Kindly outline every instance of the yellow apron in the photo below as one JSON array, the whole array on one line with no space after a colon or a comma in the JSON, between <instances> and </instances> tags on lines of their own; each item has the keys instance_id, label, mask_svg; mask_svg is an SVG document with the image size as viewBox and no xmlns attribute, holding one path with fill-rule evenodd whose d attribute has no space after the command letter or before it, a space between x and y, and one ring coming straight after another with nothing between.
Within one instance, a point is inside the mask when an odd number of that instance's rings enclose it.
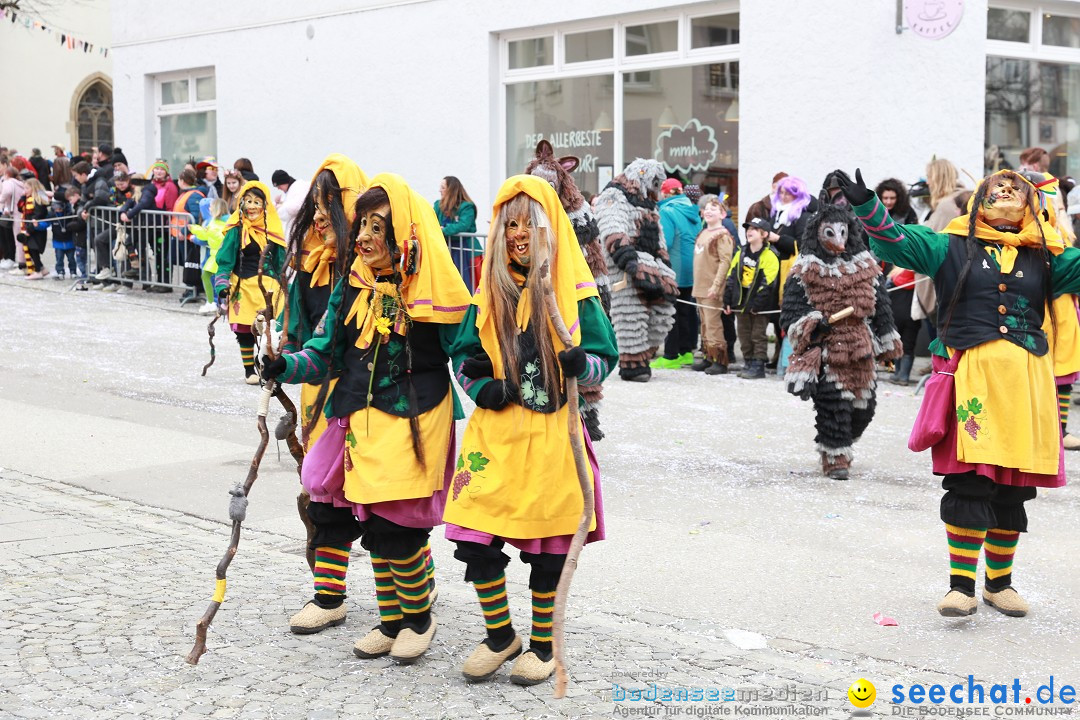
<instances>
[{"instance_id":1,"label":"yellow apron","mask_svg":"<svg viewBox=\"0 0 1080 720\"><path fill-rule=\"evenodd\" d=\"M301 424L305 425L311 421L314 409L314 405L318 395L320 385L316 383L303 383L301 387L300 399L301 403L300 412L302 417ZM307 444L304 447L305 453L311 448L327 428L327 420L324 413L320 413L317 421L310 432ZM335 378L330 381L327 397L332 394L339 379Z\"/></svg>"},{"instance_id":2,"label":"yellow apron","mask_svg":"<svg viewBox=\"0 0 1080 720\"><path fill-rule=\"evenodd\" d=\"M451 391L438 406L418 416L419 425L427 468L423 468L415 457L409 419L389 414L375 408L362 409L350 414L345 446L345 470L344 495L350 502L361 504L429 497L443 487L451 431L453 423L453 399Z\"/></svg>"},{"instance_id":3,"label":"yellow apron","mask_svg":"<svg viewBox=\"0 0 1080 720\"><path fill-rule=\"evenodd\" d=\"M966 350L955 373L957 437L957 459L966 463L996 465L1044 475L1057 475L1058 469L1060 434L1053 359L1051 352L1039 357L1004 339L997 339Z\"/></svg>"},{"instance_id":4,"label":"yellow apron","mask_svg":"<svg viewBox=\"0 0 1080 720\"><path fill-rule=\"evenodd\" d=\"M584 506L568 432L568 405L553 414L542 414L511 405L499 411L476 408L467 425L444 518L445 522L507 538L530 539L573 534L577 529ZM589 464L589 483L596 483ZM595 515L590 530L595 529Z\"/></svg>"},{"instance_id":5,"label":"yellow apron","mask_svg":"<svg viewBox=\"0 0 1080 720\"><path fill-rule=\"evenodd\" d=\"M235 292L229 296L229 323L249 326L254 323L256 313L266 308L265 300L259 288L257 276L240 280L237 288L237 276L232 275L230 289L236 288ZM273 304L273 317L277 317L280 313L285 299L275 278L263 275L263 287L271 293Z\"/></svg>"},{"instance_id":6,"label":"yellow apron","mask_svg":"<svg viewBox=\"0 0 1080 720\"><path fill-rule=\"evenodd\" d=\"M1054 377L1064 377L1080 371L1080 321L1077 316L1076 303L1076 296L1068 294L1057 297L1053 302L1053 323L1049 311L1046 312L1042 328L1046 334L1054 359Z\"/></svg>"}]
</instances>

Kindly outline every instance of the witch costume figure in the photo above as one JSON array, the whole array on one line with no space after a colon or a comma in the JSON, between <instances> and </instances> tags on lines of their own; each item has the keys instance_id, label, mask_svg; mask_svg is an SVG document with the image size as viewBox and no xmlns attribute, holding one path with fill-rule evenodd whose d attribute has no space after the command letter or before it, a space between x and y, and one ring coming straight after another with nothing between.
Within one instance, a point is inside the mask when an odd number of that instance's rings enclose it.
<instances>
[{"instance_id":1,"label":"witch costume figure","mask_svg":"<svg viewBox=\"0 0 1080 720\"><path fill-rule=\"evenodd\" d=\"M282 308L283 299L278 280L284 262L286 242L280 219L272 203L268 202L270 190L260 181L247 181L239 191L240 203L228 220L224 239L216 257L218 269L212 281L220 312L227 317L239 346L247 384L256 385L260 382L254 366L255 339L252 328L256 315L266 309L266 303L260 286L272 295L275 314ZM260 257L263 263L260 273Z\"/></svg>"},{"instance_id":2,"label":"witch costume figure","mask_svg":"<svg viewBox=\"0 0 1080 720\"><path fill-rule=\"evenodd\" d=\"M618 339L620 379L646 383L651 377L650 364L675 322L674 300L678 295L675 273L671 266L659 221L657 198L665 175L662 164L655 160L637 158L602 191L597 202L596 217L607 262L612 295L610 316Z\"/></svg>"},{"instance_id":3,"label":"witch costume figure","mask_svg":"<svg viewBox=\"0 0 1080 720\"><path fill-rule=\"evenodd\" d=\"M1001 171L980 182L965 214L953 220L940 234L920 225L895 225L877 197L866 188L858 171L854 182L845 182L843 191L870 236L871 247L878 258L932 277L938 294L938 337L931 347L936 378L953 383L952 394L940 402L941 412L932 412L932 393L928 391L911 439L926 438L931 445L934 474L942 477L941 519L945 524L949 554L949 591L936 607L942 616L964 616L976 613L975 583L980 550L986 555L983 601L1005 615L1022 617L1030 607L1012 585L1012 568L1020 534L1029 529L1025 503L1035 498L1038 489L1065 485L1064 458L1055 392L1054 360L1042 324L1052 296L1080 291L1080 250L1065 245L1041 208L1039 193L1027 179L1011 171Z\"/></svg>"},{"instance_id":4,"label":"witch costume figure","mask_svg":"<svg viewBox=\"0 0 1080 720\"><path fill-rule=\"evenodd\" d=\"M287 311L281 318L287 320L285 353L296 353L312 338L327 309L332 291L340 278L344 276L351 226L355 216L356 199L368 188L369 179L353 161L341 154L332 154L325 159L316 172L291 230L288 250L296 270L287 292ZM314 553L314 598L290 618L290 631L299 634L312 634L344 622L346 617L346 580L352 544L361 534L360 526L351 509L324 502L309 502L306 512L315 530L309 551ZM314 416L314 410L319 388L318 382L304 382L300 394L302 423L309 428L304 438L304 452L311 448L328 426L324 415ZM279 377L283 383L295 382L306 375L302 367L292 374ZM333 390L336 379L331 378L329 391ZM305 356L298 356L299 365Z\"/></svg>"},{"instance_id":5,"label":"witch costume figure","mask_svg":"<svg viewBox=\"0 0 1080 720\"><path fill-rule=\"evenodd\" d=\"M537 176L550 183L555 189L561 204L571 222L580 247L595 281L601 302L606 312L610 311L610 288L605 257L599 237L599 229L590 207L577 187L571 174L580 162L574 155L555 158L553 148L547 140L542 140L537 144L535 158L525 167L525 173ZM604 436L599 424L598 411L603 398L602 385L580 389L583 399L582 414L592 442L599 442Z\"/></svg>"},{"instance_id":6,"label":"witch costume figure","mask_svg":"<svg viewBox=\"0 0 1080 720\"><path fill-rule=\"evenodd\" d=\"M497 194L483 268L482 281L453 346L453 362L459 382L478 407L469 419L444 515L447 537L458 545L454 556L466 564L465 580L474 583L484 617L486 636L465 662L462 671L468 681L490 679L504 662L517 657L509 679L528 686L546 680L553 672L552 621L556 587L572 537L580 521L584 503L571 447L563 377L573 375L582 386L597 386L619 360L614 334L569 220L552 186L536 176L518 175L505 181ZM531 565L532 624L528 651L522 654L522 643L512 626L504 570L510 558L502 551L507 542L520 551L522 561ZM587 432L583 433L596 499L596 512L587 543L604 538L604 521L598 468ZM547 283L576 347L566 349L553 329L545 301ZM550 280L542 278L545 263L550 269Z\"/></svg>"},{"instance_id":7,"label":"witch costume figure","mask_svg":"<svg viewBox=\"0 0 1080 720\"><path fill-rule=\"evenodd\" d=\"M900 357L903 350L880 268L866 247L860 225L849 209L825 204L809 219L785 287L780 320L793 349L785 375L788 392L814 402L817 446L824 476L840 480L848 479L854 445L870 424L875 411L876 362Z\"/></svg>"},{"instance_id":8,"label":"witch costume figure","mask_svg":"<svg viewBox=\"0 0 1080 720\"><path fill-rule=\"evenodd\" d=\"M454 265L432 207L397 175L380 173L357 202L345 275L334 288L324 317L303 349L267 364L266 376L298 382L322 381L313 416L323 413L329 425L306 455L301 479L313 502L348 509L359 521L362 546L369 552L373 569L380 624L355 643L354 654L364 659L388 655L399 663L413 663L428 650L437 625L430 611L434 582L425 553L431 528L440 524L455 454L454 419L463 417L449 376L449 348L470 301L468 292ZM333 577L333 565L348 557L327 558L327 575ZM338 378L331 392L329 379Z\"/></svg>"}]
</instances>

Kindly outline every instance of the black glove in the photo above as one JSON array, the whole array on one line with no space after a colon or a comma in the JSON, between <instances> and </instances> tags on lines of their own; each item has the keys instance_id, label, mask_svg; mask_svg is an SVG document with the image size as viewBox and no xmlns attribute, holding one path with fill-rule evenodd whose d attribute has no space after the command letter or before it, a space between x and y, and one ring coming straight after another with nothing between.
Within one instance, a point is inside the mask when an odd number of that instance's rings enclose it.
<instances>
[{"instance_id":1,"label":"black glove","mask_svg":"<svg viewBox=\"0 0 1080 720\"><path fill-rule=\"evenodd\" d=\"M228 289L222 289L218 294L216 300L216 305L223 314L227 314L228 308Z\"/></svg>"},{"instance_id":2,"label":"black glove","mask_svg":"<svg viewBox=\"0 0 1080 720\"><path fill-rule=\"evenodd\" d=\"M261 376L265 381L274 380L286 370L287 364L283 355L276 358L272 359L267 355L262 356Z\"/></svg>"},{"instance_id":3,"label":"black glove","mask_svg":"<svg viewBox=\"0 0 1080 720\"><path fill-rule=\"evenodd\" d=\"M812 344L821 342L824 338L831 330L831 326L826 319L822 319L814 328L811 332L810 337L810 341Z\"/></svg>"},{"instance_id":4,"label":"black glove","mask_svg":"<svg viewBox=\"0 0 1080 720\"><path fill-rule=\"evenodd\" d=\"M469 358L464 361L461 367L461 373L466 377L473 379L477 379L489 377L493 377L494 373L492 361L485 351L475 356Z\"/></svg>"},{"instance_id":5,"label":"black glove","mask_svg":"<svg viewBox=\"0 0 1080 720\"><path fill-rule=\"evenodd\" d=\"M493 380L483 386L477 394L476 405L481 408L491 410L500 410L518 399L518 389L504 380Z\"/></svg>"},{"instance_id":6,"label":"black glove","mask_svg":"<svg viewBox=\"0 0 1080 720\"><path fill-rule=\"evenodd\" d=\"M579 347L576 346L558 353L558 359L563 371L565 377L576 377L580 375L585 371L587 364L587 360L586 353Z\"/></svg>"},{"instance_id":7,"label":"black glove","mask_svg":"<svg viewBox=\"0 0 1080 720\"><path fill-rule=\"evenodd\" d=\"M874 197L873 192L868 189L861 174L861 169L856 169L855 178L853 182L848 175L841 170L837 170L835 176L842 192L845 197L851 206L860 205L868 201Z\"/></svg>"}]
</instances>

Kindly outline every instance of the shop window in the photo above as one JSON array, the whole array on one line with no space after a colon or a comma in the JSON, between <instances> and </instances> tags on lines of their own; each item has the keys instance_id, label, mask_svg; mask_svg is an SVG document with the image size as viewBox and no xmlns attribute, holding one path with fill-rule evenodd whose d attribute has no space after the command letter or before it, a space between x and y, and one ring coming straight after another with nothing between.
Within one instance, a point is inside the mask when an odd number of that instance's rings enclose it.
<instances>
[{"instance_id":1,"label":"shop window","mask_svg":"<svg viewBox=\"0 0 1080 720\"><path fill-rule=\"evenodd\" d=\"M991 40L999 40L1013 42L1029 42L1030 36L1030 12L1025 11L997 8L988 9L987 38Z\"/></svg>"},{"instance_id":2,"label":"shop window","mask_svg":"<svg viewBox=\"0 0 1080 720\"><path fill-rule=\"evenodd\" d=\"M612 118L614 112L611 75L598 75L558 80L518 83L507 86L506 108L507 144L507 175L520 174L533 157L537 143L544 138L551 143L557 157L576 156L580 162L572 174L580 190L595 193L612 178L614 148Z\"/></svg>"},{"instance_id":3,"label":"shop window","mask_svg":"<svg viewBox=\"0 0 1080 720\"><path fill-rule=\"evenodd\" d=\"M739 44L739 17L737 13L730 14L693 18L691 22L691 48L694 49Z\"/></svg>"},{"instance_id":4,"label":"shop window","mask_svg":"<svg viewBox=\"0 0 1080 720\"><path fill-rule=\"evenodd\" d=\"M612 59L613 55L613 29L608 29L599 30L577 33L569 33L564 36L565 48L565 63L571 63Z\"/></svg>"},{"instance_id":5,"label":"shop window","mask_svg":"<svg viewBox=\"0 0 1080 720\"><path fill-rule=\"evenodd\" d=\"M1026 147L1041 146L1051 154L1050 172L1059 177L1080 174L1080 65L988 57L986 77L986 115L985 120L986 154L985 171L1019 168L1019 155Z\"/></svg>"},{"instance_id":6,"label":"shop window","mask_svg":"<svg viewBox=\"0 0 1080 720\"><path fill-rule=\"evenodd\" d=\"M533 38L508 42L509 56L509 66L510 70L517 69L550 66L554 63L553 37Z\"/></svg>"},{"instance_id":7,"label":"shop window","mask_svg":"<svg viewBox=\"0 0 1080 720\"><path fill-rule=\"evenodd\" d=\"M639 56L667 52L674 52L678 50L678 20L668 21L641 25L627 26L625 32L625 56Z\"/></svg>"},{"instance_id":8,"label":"shop window","mask_svg":"<svg viewBox=\"0 0 1080 720\"><path fill-rule=\"evenodd\" d=\"M738 61L650 71L655 78L655 90L651 92L636 92L629 85L631 73L624 74L623 123L623 156L626 163L637 157L650 157L661 161L670 175L678 176L684 183L700 184L706 192L723 192L733 196L737 195L738 141Z\"/></svg>"},{"instance_id":9,"label":"shop window","mask_svg":"<svg viewBox=\"0 0 1080 720\"><path fill-rule=\"evenodd\" d=\"M1042 41L1044 45L1071 48L1080 48L1080 18L1047 14L1043 18L1043 24Z\"/></svg>"},{"instance_id":10,"label":"shop window","mask_svg":"<svg viewBox=\"0 0 1080 720\"><path fill-rule=\"evenodd\" d=\"M160 102L157 111L157 132L158 148L155 154L168 162L172 175L176 178L185 163L194 158L217 154L216 91L216 82L213 70L203 69L157 77Z\"/></svg>"}]
</instances>

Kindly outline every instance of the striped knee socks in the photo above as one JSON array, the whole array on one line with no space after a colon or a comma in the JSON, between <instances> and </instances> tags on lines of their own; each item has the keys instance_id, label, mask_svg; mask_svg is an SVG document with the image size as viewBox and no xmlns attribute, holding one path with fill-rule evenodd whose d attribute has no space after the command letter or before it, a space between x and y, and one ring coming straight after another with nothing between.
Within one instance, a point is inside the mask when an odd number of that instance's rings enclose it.
<instances>
[{"instance_id":1,"label":"striped knee socks","mask_svg":"<svg viewBox=\"0 0 1080 720\"><path fill-rule=\"evenodd\" d=\"M316 547L316 559L314 571L314 578L315 600L321 607L332 608L340 606L345 597L346 587L346 578L351 547L351 542L338 545Z\"/></svg>"},{"instance_id":2,"label":"striped knee socks","mask_svg":"<svg viewBox=\"0 0 1080 720\"><path fill-rule=\"evenodd\" d=\"M395 638L400 629L403 616L400 606L393 574L388 561L371 552L370 557L374 576L377 601L381 625L384 634Z\"/></svg>"},{"instance_id":3,"label":"striped knee socks","mask_svg":"<svg viewBox=\"0 0 1080 720\"><path fill-rule=\"evenodd\" d=\"M429 583L429 592L433 592L435 589L435 566L431 550L430 541L426 541L423 550L422 548L425 558L426 573Z\"/></svg>"},{"instance_id":4,"label":"striped knee socks","mask_svg":"<svg viewBox=\"0 0 1080 720\"><path fill-rule=\"evenodd\" d=\"M985 587L992 592L997 592L1011 586L1011 570L1020 532L997 529L987 530L984 548L986 560L985 579Z\"/></svg>"},{"instance_id":5,"label":"striped knee socks","mask_svg":"<svg viewBox=\"0 0 1080 720\"><path fill-rule=\"evenodd\" d=\"M1072 384L1057 386L1057 393L1059 412L1059 418L1063 437L1067 432L1067 424L1070 405Z\"/></svg>"},{"instance_id":6,"label":"striped knee socks","mask_svg":"<svg viewBox=\"0 0 1080 720\"><path fill-rule=\"evenodd\" d=\"M426 557L422 547L405 559L388 559L403 617L402 624L419 631L426 630L429 624L430 612L429 578L428 579Z\"/></svg>"},{"instance_id":7,"label":"striped knee socks","mask_svg":"<svg viewBox=\"0 0 1080 720\"><path fill-rule=\"evenodd\" d=\"M501 572L494 580L474 583L475 588L482 608L487 635L487 644L492 649L503 648L514 637L506 593L506 580L505 573Z\"/></svg>"},{"instance_id":8,"label":"striped knee socks","mask_svg":"<svg viewBox=\"0 0 1080 720\"><path fill-rule=\"evenodd\" d=\"M972 529L946 524L950 562L950 587L955 590L959 590L970 596L974 596L976 572L980 551L987 533L986 529Z\"/></svg>"},{"instance_id":9,"label":"striped knee socks","mask_svg":"<svg viewBox=\"0 0 1080 720\"><path fill-rule=\"evenodd\" d=\"M552 648L553 613L556 591L540 592L532 590L532 628L530 638L530 649L534 651L544 660L551 656Z\"/></svg>"}]
</instances>

